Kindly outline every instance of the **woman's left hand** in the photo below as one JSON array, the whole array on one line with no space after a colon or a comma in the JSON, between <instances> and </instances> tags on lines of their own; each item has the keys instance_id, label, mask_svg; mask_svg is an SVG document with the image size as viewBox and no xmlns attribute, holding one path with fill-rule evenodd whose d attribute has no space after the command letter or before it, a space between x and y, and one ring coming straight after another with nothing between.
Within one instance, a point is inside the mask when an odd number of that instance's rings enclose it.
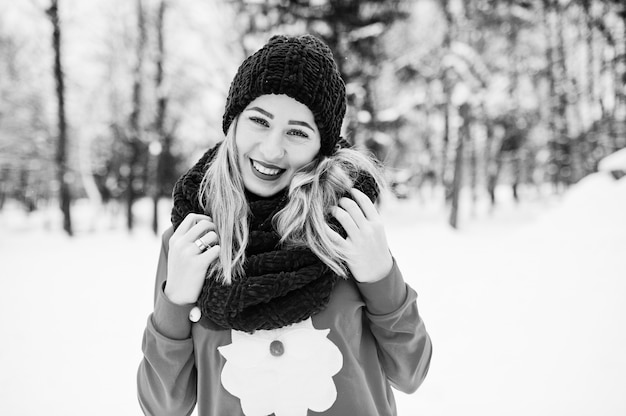
<instances>
[{"instance_id":1,"label":"woman's left hand","mask_svg":"<svg viewBox=\"0 0 626 416\"><path fill-rule=\"evenodd\" d=\"M351 192L353 200L345 197L340 199L339 206L331 208L331 212L347 233L347 238L343 238L329 227L331 235L345 250L348 255L347 265L357 281L365 283L378 281L387 276L393 266L393 260L389 250L384 228L380 215L374 205L364 193L352 187Z\"/></svg>"}]
</instances>

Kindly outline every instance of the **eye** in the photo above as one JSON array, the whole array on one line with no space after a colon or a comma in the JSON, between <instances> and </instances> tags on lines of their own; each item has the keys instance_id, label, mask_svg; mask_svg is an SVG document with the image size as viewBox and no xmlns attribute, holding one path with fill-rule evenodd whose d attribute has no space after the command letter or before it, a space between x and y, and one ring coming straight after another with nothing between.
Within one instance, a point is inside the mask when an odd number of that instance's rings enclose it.
<instances>
[{"instance_id":1,"label":"eye","mask_svg":"<svg viewBox=\"0 0 626 416\"><path fill-rule=\"evenodd\" d=\"M301 130L296 129L292 129L287 132L288 136L289 135L295 136L303 138L308 138L309 136L307 133Z\"/></svg>"},{"instance_id":2,"label":"eye","mask_svg":"<svg viewBox=\"0 0 626 416\"><path fill-rule=\"evenodd\" d=\"M260 117L252 116L249 119L254 123L260 125L264 127L269 127L269 122L265 119Z\"/></svg>"}]
</instances>

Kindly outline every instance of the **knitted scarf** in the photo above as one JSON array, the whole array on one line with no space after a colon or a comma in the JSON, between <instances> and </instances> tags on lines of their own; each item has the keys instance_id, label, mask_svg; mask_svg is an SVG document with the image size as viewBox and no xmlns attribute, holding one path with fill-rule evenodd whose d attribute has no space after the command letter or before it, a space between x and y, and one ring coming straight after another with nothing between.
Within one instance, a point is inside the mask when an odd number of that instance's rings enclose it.
<instances>
[{"instance_id":1,"label":"knitted scarf","mask_svg":"<svg viewBox=\"0 0 626 416\"><path fill-rule=\"evenodd\" d=\"M233 278L231 284L227 285L207 276L197 303L204 316L223 328L252 332L259 329L274 329L304 320L324 309L328 302L338 276L315 256L309 249L284 247L279 244L280 237L272 225L272 219L288 202L287 190L269 198L261 198L246 192L251 215L249 223L249 240L246 249L246 260L243 266L244 276ZM188 213L205 213L197 200L201 181L217 150L217 146L205 153L195 166L177 181L173 193L172 223L176 229Z\"/></svg>"}]
</instances>

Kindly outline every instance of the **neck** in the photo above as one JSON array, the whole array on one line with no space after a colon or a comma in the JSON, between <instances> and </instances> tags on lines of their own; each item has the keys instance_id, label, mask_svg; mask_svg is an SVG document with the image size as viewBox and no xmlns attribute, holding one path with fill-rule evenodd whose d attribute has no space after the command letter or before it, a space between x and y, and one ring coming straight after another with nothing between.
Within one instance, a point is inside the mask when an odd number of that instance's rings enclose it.
<instances>
[{"instance_id":1,"label":"neck","mask_svg":"<svg viewBox=\"0 0 626 416\"><path fill-rule=\"evenodd\" d=\"M270 196L261 196L254 193L246 189L245 192L245 197L248 202L267 201L281 198L288 192L286 188L277 193Z\"/></svg>"}]
</instances>

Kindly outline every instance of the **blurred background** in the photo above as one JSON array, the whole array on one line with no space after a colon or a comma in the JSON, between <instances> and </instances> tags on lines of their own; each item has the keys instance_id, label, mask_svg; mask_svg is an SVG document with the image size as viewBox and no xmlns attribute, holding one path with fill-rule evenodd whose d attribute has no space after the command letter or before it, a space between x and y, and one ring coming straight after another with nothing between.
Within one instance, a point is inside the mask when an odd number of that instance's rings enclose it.
<instances>
[{"instance_id":1,"label":"blurred background","mask_svg":"<svg viewBox=\"0 0 626 416\"><path fill-rule=\"evenodd\" d=\"M275 34L316 34L330 45L347 86L349 106L343 128L346 139L371 151L384 165L390 189L378 206L387 220L390 244L408 280L420 293L420 307L436 347L431 374L415 396L398 396L400 414L562 415L626 415L626 305L626 249L626 10L625 2L592 0L211 0L0 0L0 256L1 262L0 325L9 342L0 349L0 384L7 397L0 399L0 413L8 415L55 414L137 414L133 375L141 357L141 333L151 309L153 279L162 231L169 226L172 184L210 147L222 139L221 120L230 82L240 62Z\"/></svg>"},{"instance_id":2,"label":"blurred background","mask_svg":"<svg viewBox=\"0 0 626 416\"><path fill-rule=\"evenodd\" d=\"M0 0L0 180L0 209L13 202L30 213L49 206L61 207L63 228L71 235L79 225L72 222L73 203L84 200L124 218L128 230L136 226L131 207L142 197L156 201L170 195L174 181L206 149L222 138L221 121L227 89L239 63L275 33L314 33L330 44L347 85L350 107L345 122L345 138L369 149L384 163L391 186L399 199L418 196L444 199L450 212L449 223L457 227L460 189L471 193L470 204L485 196L497 207L496 187L506 184L517 200L544 192L560 192L596 170L600 159L626 146L626 110L625 7L621 1L497 1L445 0L345 1L326 0L156 1ZM151 221L156 233L160 226L156 215Z\"/></svg>"}]
</instances>

